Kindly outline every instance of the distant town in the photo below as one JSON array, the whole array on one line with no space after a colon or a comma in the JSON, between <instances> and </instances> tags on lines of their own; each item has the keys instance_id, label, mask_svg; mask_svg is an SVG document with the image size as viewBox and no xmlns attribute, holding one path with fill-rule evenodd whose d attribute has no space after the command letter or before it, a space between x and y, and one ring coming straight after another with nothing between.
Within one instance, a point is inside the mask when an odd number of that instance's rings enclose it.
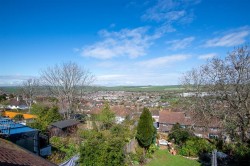
<instances>
[{"instance_id":1,"label":"distant town","mask_svg":"<svg viewBox=\"0 0 250 166\"><path fill-rule=\"evenodd\" d=\"M197 166L250 166L250 4L250 0L53 0L0 0L0 159L0 166Z\"/></svg>"}]
</instances>

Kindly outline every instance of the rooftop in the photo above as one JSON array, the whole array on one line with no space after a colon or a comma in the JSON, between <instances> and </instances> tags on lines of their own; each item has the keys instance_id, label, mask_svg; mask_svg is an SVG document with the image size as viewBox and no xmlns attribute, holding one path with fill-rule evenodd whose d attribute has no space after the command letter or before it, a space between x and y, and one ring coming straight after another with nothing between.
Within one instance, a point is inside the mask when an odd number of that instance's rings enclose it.
<instances>
[{"instance_id":1,"label":"rooftop","mask_svg":"<svg viewBox=\"0 0 250 166\"><path fill-rule=\"evenodd\" d=\"M56 165L52 163L30 152L8 141L0 138L0 165L9 166L38 166L36 165L43 166L54 166Z\"/></svg>"},{"instance_id":2,"label":"rooftop","mask_svg":"<svg viewBox=\"0 0 250 166\"><path fill-rule=\"evenodd\" d=\"M51 126L53 126L61 129L72 126L79 124L80 122L77 121L72 119L68 119L68 120L59 121L51 124Z\"/></svg>"},{"instance_id":3,"label":"rooftop","mask_svg":"<svg viewBox=\"0 0 250 166\"><path fill-rule=\"evenodd\" d=\"M184 112L178 112L164 111L160 111L159 114L159 122L161 123L165 123L174 124L179 123L181 125L190 125L192 124L191 119L186 117Z\"/></svg>"},{"instance_id":4,"label":"rooftop","mask_svg":"<svg viewBox=\"0 0 250 166\"><path fill-rule=\"evenodd\" d=\"M9 135L22 133L26 132L30 132L37 131L37 130L24 125L13 122L11 119L7 118L0 117L0 134L4 134Z\"/></svg>"}]
</instances>

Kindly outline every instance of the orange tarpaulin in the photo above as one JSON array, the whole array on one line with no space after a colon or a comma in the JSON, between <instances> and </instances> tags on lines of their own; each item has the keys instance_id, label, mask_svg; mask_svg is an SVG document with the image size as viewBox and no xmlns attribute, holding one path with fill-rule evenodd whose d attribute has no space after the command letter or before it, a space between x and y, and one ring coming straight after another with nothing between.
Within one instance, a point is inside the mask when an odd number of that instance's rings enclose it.
<instances>
[{"instance_id":1,"label":"orange tarpaulin","mask_svg":"<svg viewBox=\"0 0 250 166\"><path fill-rule=\"evenodd\" d=\"M4 111L2 114L2 115L10 118L14 118L17 114L22 114L25 120L26 119L33 119L38 117L35 115L22 113L16 112Z\"/></svg>"}]
</instances>

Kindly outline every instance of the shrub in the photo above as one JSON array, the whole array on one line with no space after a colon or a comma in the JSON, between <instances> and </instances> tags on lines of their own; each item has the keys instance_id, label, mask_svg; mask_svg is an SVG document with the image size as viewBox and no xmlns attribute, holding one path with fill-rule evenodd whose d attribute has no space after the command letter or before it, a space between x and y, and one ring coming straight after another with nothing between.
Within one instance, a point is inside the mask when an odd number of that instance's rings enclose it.
<instances>
[{"instance_id":1,"label":"shrub","mask_svg":"<svg viewBox=\"0 0 250 166\"><path fill-rule=\"evenodd\" d=\"M180 124L178 123L176 123L172 128L170 132L169 137L170 140L174 139L176 144L180 145L181 144L183 143L191 137L191 133L186 129L182 128Z\"/></svg>"},{"instance_id":2,"label":"shrub","mask_svg":"<svg viewBox=\"0 0 250 166\"><path fill-rule=\"evenodd\" d=\"M190 139L185 142L185 143L180 149L179 153L182 155L187 156L191 156L196 157L203 153L210 152L214 149L215 149L215 145L212 144L207 141L207 140L196 137L194 137Z\"/></svg>"},{"instance_id":3,"label":"shrub","mask_svg":"<svg viewBox=\"0 0 250 166\"><path fill-rule=\"evenodd\" d=\"M124 150L123 148L125 144L124 138L120 137L117 137L111 134L109 130L105 130L100 132L93 131L83 132L86 133L85 139L80 150L80 161L81 165L92 165L105 166L120 165L124 165L125 161Z\"/></svg>"},{"instance_id":4,"label":"shrub","mask_svg":"<svg viewBox=\"0 0 250 166\"><path fill-rule=\"evenodd\" d=\"M56 150L53 152L53 156L50 157L50 160L55 162L58 163L62 162L63 161L68 159L73 156L79 152L79 146L72 138L64 137L57 137L55 136L50 138L50 142L53 147Z\"/></svg>"},{"instance_id":5,"label":"shrub","mask_svg":"<svg viewBox=\"0 0 250 166\"><path fill-rule=\"evenodd\" d=\"M24 120L24 116L22 114L18 114L16 115L12 118L16 121L20 121Z\"/></svg>"},{"instance_id":6,"label":"shrub","mask_svg":"<svg viewBox=\"0 0 250 166\"><path fill-rule=\"evenodd\" d=\"M153 144L151 144L147 152L147 157L151 158L153 153L157 150L159 149L157 145Z\"/></svg>"},{"instance_id":7,"label":"shrub","mask_svg":"<svg viewBox=\"0 0 250 166\"><path fill-rule=\"evenodd\" d=\"M223 151L228 154L232 155L234 159L238 162L246 162L246 161L250 162L250 147L245 144L240 143L234 144L230 143L232 144L228 144L224 145Z\"/></svg>"}]
</instances>

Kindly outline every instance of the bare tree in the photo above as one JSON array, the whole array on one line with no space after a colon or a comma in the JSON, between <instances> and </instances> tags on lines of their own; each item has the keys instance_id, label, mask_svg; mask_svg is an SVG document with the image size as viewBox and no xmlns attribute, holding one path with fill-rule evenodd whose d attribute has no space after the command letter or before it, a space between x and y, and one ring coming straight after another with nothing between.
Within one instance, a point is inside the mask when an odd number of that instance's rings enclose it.
<instances>
[{"instance_id":1,"label":"bare tree","mask_svg":"<svg viewBox=\"0 0 250 166\"><path fill-rule=\"evenodd\" d=\"M41 79L43 83L50 91L54 96L58 98L62 111L66 112L67 116L68 119L69 117L71 112L75 111L73 110L72 110L74 102L76 98L82 95L82 88L91 84L94 80L94 76L87 70L72 62L67 62L69 63L64 63L60 65L56 65L52 67L48 67L46 70L42 71Z\"/></svg>"},{"instance_id":2,"label":"bare tree","mask_svg":"<svg viewBox=\"0 0 250 166\"><path fill-rule=\"evenodd\" d=\"M29 113L30 111L30 109L34 99L34 96L37 94L39 86L39 80L37 79L29 79L25 81L24 81L21 87L21 92L24 99L29 108Z\"/></svg>"},{"instance_id":3,"label":"bare tree","mask_svg":"<svg viewBox=\"0 0 250 166\"><path fill-rule=\"evenodd\" d=\"M207 123L213 118L220 119L221 122L227 130L228 134L235 135L240 134L241 141L246 141L246 134L249 129L250 123L250 61L250 51L248 46L244 46L235 49L227 55L226 59L215 58L211 60L205 65L201 66L200 68L194 69L183 76L183 85L190 93L189 97L184 98L189 110L191 110L195 118Z\"/></svg>"}]
</instances>

